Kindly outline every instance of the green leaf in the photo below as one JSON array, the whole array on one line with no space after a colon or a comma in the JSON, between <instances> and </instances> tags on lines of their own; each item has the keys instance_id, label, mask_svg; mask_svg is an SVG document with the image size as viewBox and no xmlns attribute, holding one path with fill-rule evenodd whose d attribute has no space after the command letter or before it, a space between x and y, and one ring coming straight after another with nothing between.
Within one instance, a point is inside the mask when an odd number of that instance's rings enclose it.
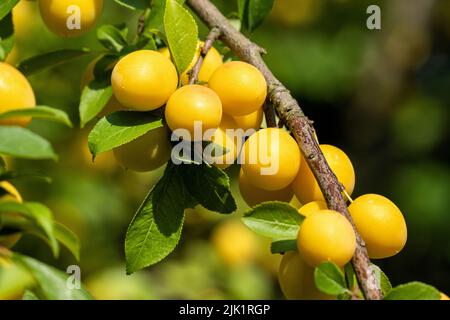
<instances>
[{"instance_id":1,"label":"green leaf","mask_svg":"<svg viewBox=\"0 0 450 320\"><path fill-rule=\"evenodd\" d=\"M383 294L385 296L391 291L392 287L390 281L386 275L377 265L373 264L371 264L377 280L379 284Z\"/></svg>"},{"instance_id":2,"label":"green leaf","mask_svg":"<svg viewBox=\"0 0 450 320\"><path fill-rule=\"evenodd\" d=\"M347 263L345 266L345 276L347 287L347 288L351 290L357 285L357 281L356 276L352 263Z\"/></svg>"},{"instance_id":3,"label":"green leaf","mask_svg":"<svg viewBox=\"0 0 450 320\"><path fill-rule=\"evenodd\" d=\"M435 288L429 285L419 282L412 282L403 284L396 287L389 291L389 293L385 296L384 300L440 300L440 292Z\"/></svg>"},{"instance_id":4,"label":"green leaf","mask_svg":"<svg viewBox=\"0 0 450 320\"><path fill-rule=\"evenodd\" d=\"M55 223L55 235L56 239L66 247L72 254L76 259L78 262L80 259L80 243L79 239L76 234L72 232L72 231L62 224L60 223Z\"/></svg>"},{"instance_id":5,"label":"green leaf","mask_svg":"<svg viewBox=\"0 0 450 320\"><path fill-rule=\"evenodd\" d=\"M0 61L2 61L6 59L6 58L13 48L14 44L14 28L12 19L12 15L10 12L4 19L0 20Z\"/></svg>"},{"instance_id":6,"label":"green leaf","mask_svg":"<svg viewBox=\"0 0 450 320\"><path fill-rule=\"evenodd\" d=\"M287 240L296 239L301 224L304 218L298 213L297 209L286 203L274 201L275 202L266 202L256 206L246 214L242 219L244 223L252 230L258 234L267 237L277 240Z\"/></svg>"},{"instance_id":7,"label":"green leaf","mask_svg":"<svg viewBox=\"0 0 450 320\"><path fill-rule=\"evenodd\" d=\"M0 2L0 20L2 20L14 7L19 1L20 0L3 0L1 4Z\"/></svg>"},{"instance_id":8,"label":"green leaf","mask_svg":"<svg viewBox=\"0 0 450 320\"><path fill-rule=\"evenodd\" d=\"M117 26L111 25L103 25L97 29L97 38L102 45L106 48L117 53L121 52L127 45L127 41L126 36L127 38L128 30L126 24L122 24Z\"/></svg>"},{"instance_id":9,"label":"green leaf","mask_svg":"<svg viewBox=\"0 0 450 320\"><path fill-rule=\"evenodd\" d=\"M51 178L42 174L29 172L30 173L25 172L9 171L3 171L3 173L0 167L0 181L10 180L14 179L27 177L28 178L36 178L44 181L47 183L51 183Z\"/></svg>"},{"instance_id":10,"label":"green leaf","mask_svg":"<svg viewBox=\"0 0 450 320\"><path fill-rule=\"evenodd\" d=\"M111 98L113 94L112 88L109 80L99 79L100 80L94 79L84 88L82 94L79 107L80 115L80 123L81 129L100 112L106 105Z\"/></svg>"},{"instance_id":11,"label":"green leaf","mask_svg":"<svg viewBox=\"0 0 450 320\"><path fill-rule=\"evenodd\" d=\"M126 111L119 111L102 118L90 132L88 139L89 148L94 157L101 152L105 152L134 140L152 130L163 126L162 119L155 116L149 113Z\"/></svg>"},{"instance_id":12,"label":"green leaf","mask_svg":"<svg viewBox=\"0 0 450 320\"><path fill-rule=\"evenodd\" d=\"M148 36L152 36L152 34L165 35L164 28L164 16L165 10L166 0L153 0L151 4L151 10L146 18L145 23L144 35Z\"/></svg>"},{"instance_id":13,"label":"green leaf","mask_svg":"<svg viewBox=\"0 0 450 320\"><path fill-rule=\"evenodd\" d=\"M68 61L91 53L89 49L83 48L85 49L65 49L42 54L33 57L23 61L19 64L18 68L25 76L29 76L44 69L52 67L64 63Z\"/></svg>"},{"instance_id":14,"label":"green leaf","mask_svg":"<svg viewBox=\"0 0 450 320\"><path fill-rule=\"evenodd\" d=\"M222 213L232 213L237 209L236 204L230 190L229 176L219 168L203 163L199 165L194 164L190 165L180 165L180 169L186 189L189 190L190 194L204 207L210 210Z\"/></svg>"},{"instance_id":15,"label":"green leaf","mask_svg":"<svg viewBox=\"0 0 450 320\"><path fill-rule=\"evenodd\" d=\"M48 141L25 128L17 127L0 126L0 154L8 155L19 158L32 159L50 159L57 160L57 156L52 147Z\"/></svg>"},{"instance_id":16,"label":"green leaf","mask_svg":"<svg viewBox=\"0 0 450 320\"><path fill-rule=\"evenodd\" d=\"M39 300L39 299L36 294L35 295L32 291L28 290L25 290L24 294L23 295L22 300Z\"/></svg>"},{"instance_id":17,"label":"green leaf","mask_svg":"<svg viewBox=\"0 0 450 320\"><path fill-rule=\"evenodd\" d=\"M49 245L51 249L55 258L59 255L59 245L56 238L55 233L55 228L53 216L50 210L42 204L33 202L22 203L12 202L0 202L0 213L14 213L19 214L26 219L31 222L34 227L38 230L38 235L42 234ZM28 228L25 231L33 232L34 229Z\"/></svg>"},{"instance_id":18,"label":"green leaf","mask_svg":"<svg viewBox=\"0 0 450 320\"><path fill-rule=\"evenodd\" d=\"M283 253L283 254L289 251L296 251L297 249L297 242L296 238L291 240L283 240L275 241L271 243L271 252L272 254Z\"/></svg>"},{"instance_id":19,"label":"green leaf","mask_svg":"<svg viewBox=\"0 0 450 320\"><path fill-rule=\"evenodd\" d=\"M168 255L174 250L180 239L184 218L184 208L191 205L193 201L181 180L178 167L172 164L168 164L163 177L148 194L132 221L126 234L125 247L126 264L127 274L131 274L138 270L156 263L160 261Z\"/></svg>"},{"instance_id":20,"label":"green leaf","mask_svg":"<svg viewBox=\"0 0 450 320\"><path fill-rule=\"evenodd\" d=\"M30 257L24 256L14 252L13 256L13 260L22 265L31 273L37 284L39 291L39 296L44 299L51 300L93 300L92 296L82 287L79 289L71 289L67 286L69 275Z\"/></svg>"},{"instance_id":21,"label":"green leaf","mask_svg":"<svg viewBox=\"0 0 450 320\"><path fill-rule=\"evenodd\" d=\"M169 48L175 64L180 75L187 70L195 56L197 50L198 40L198 28L194 19L188 11L180 4L175 0L166 0L166 7L164 15L164 28Z\"/></svg>"},{"instance_id":22,"label":"green leaf","mask_svg":"<svg viewBox=\"0 0 450 320\"><path fill-rule=\"evenodd\" d=\"M244 26L247 30L252 31L262 24L262 23L269 14L273 8L274 0L238 0L238 9L239 15Z\"/></svg>"},{"instance_id":23,"label":"green leaf","mask_svg":"<svg viewBox=\"0 0 450 320\"><path fill-rule=\"evenodd\" d=\"M316 267L314 271L314 277L315 283L317 288L324 293L331 295L339 295L348 292L345 281L344 275L337 265L331 262L325 262Z\"/></svg>"},{"instance_id":24,"label":"green leaf","mask_svg":"<svg viewBox=\"0 0 450 320\"><path fill-rule=\"evenodd\" d=\"M68 127L72 127L72 124L68 116L64 111L46 106L38 106L31 108L17 109L5 112L0 114L0 120L5 119L17 117L30 117L44 119L53 121L61 123L68 126Z\"/></svg>"},{"instance_id":25,"label":"green leaf","mask_svg":"<svg viewBox=\"0 0 450 320\"><path fill-rule=\"evenodd\" d=\"M132 10L142 10L146 8L149 5L150 1L144 0L114 0L116 3L122 6Z\"/></svg>"}]
</instances>

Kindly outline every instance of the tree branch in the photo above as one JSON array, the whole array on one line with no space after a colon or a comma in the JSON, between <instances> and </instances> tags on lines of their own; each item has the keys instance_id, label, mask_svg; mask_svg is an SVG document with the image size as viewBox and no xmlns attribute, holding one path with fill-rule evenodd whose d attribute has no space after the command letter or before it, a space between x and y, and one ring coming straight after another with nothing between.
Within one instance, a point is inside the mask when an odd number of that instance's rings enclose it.
<instances>
[{"instance_id":1,"label":"tree branch","mask_svg":"<svg viewBox=\"0 0 450 320\"><path fill-rule=\"evenodd\" d=\"M236 54L243 60L257 67L263 74L268 84L268 97L280 117L291 131L298 143L303 155L314 175L321 189L329 208L337 211L344 215L353 225L357 240L355 253L352 262L360 285L366 299L371 300L382 299L382 294L369 260L365 244L356 230L341 192L341 185L327 163L323 154L314 136L314 130L310 121L304 114L299 105L286 88L273 74L260 56L266 52L234 28L215 6L209 0L187 0L187 4L206 24L210 28L219 28L221 32L221 40Z\"/></svg>"},{"instance_id":2,"label":"tree branch","mask_svg":"<svg viewBox=\"0 0 450 320\"><path fill-rule=\"evenodd\" d=\"M190 77L189 84L194 84L198 81L198 77L204 60L209 51L213 45L214 41L218 39L221 34L221 32L219 28L217 28L213 27L210 31L204 44L202 48L201 53L196 63L190 72Z\"/></svg>"}]
</instances>

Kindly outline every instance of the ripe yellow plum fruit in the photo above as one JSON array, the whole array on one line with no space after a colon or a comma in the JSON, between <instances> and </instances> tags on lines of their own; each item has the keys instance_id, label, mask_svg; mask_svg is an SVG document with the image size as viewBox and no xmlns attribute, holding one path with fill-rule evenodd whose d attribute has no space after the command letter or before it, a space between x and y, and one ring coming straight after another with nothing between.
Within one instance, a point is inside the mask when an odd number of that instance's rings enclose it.
<instances>
[{"instance_id":1,"label":"ripe yellow plum fruit","mask_svg":"<svg viewBox=\"0 0 450 320\"><path fill-rule=\"evenodd\" d=\"M29 82L22 73L12 66L6 63L0 62L0 114L6 112L14 110L35 107L36 103L34 92ZM31 122L31 117L18 117L16 118L9 118L0 120L0 125L22 126L23 127L27 125Z\"/></svg>"},{"instance_id":2,"label":"ripe yellow plum fruit","mask_svg":"<svg viewBox=\"0 0 450 320\"><path fill-rule=\"evenodd\" d=\"M16 188L10 183L6 181L1 181L0 184L0 201L12 201L21 203L23 200L20 194Z\"/></svg>"},{"instance_id":3,"label":"ripe yellow plum fruit","mask_svg":"<svg viewBox=\"0 0 450 320\"><path fill-rule=\"evenodd\" d=\"M247 264L256 259L259 247L258 239L255 234L244 225L240 220L235 219L231 219L223 222L214 229L211 238L212 243L219 256L227 265L232 266Z\"/></svg>"},{"instance_id":4,"label":"ripe yellow plum fruit","mask_svg":"<svg viewBox=\"0 0 450 320\"><path fill-rule=\"evenodd\" d=\"M173 131L180 129L185 129L190 136L192 141L197 141L202 140L202 136L196 137L194 134L195 124L201 124L202 133L209 129L217 129L221 123L222 115L222 104L216 93L207 87L199 85L187 85L180 88L173 93L167 103L165 111L165 117L169 128Z\"/></svg>"},{"instance_id":5,"label":"ripe yellow plum fruit","mask_svg":"<svg viewBox=\"0 0 450 320\"><path fill-rule=\"evenodd\" d=\"M171 146L168 135L168 131L166 127L161 127L152 130L144 135L126 144L116 148L113 151L116 160L125 168L140 172L151 171L157 169L165 164L170 159Z\"/></svg>"},{"instance_id":6,"label":"ripe yellow plum fruit","mask_svg":"<svg viewBox=\"0 0 450 320\"><path fill-rule=\"evenodd\" d=\"M267 95L267 84L265 78L257 68L247 63L239 61L232 61L222 65L214 72L209 81L209 87L216 92L222 101L224 112L233 116L241 116L250 114L262 107Z\"/></svg>"},{"instance_id":7,"label":"ripe yellow plum fruit","mask_svg":"<svg viewBox=\"0 0 450 320\"><path fill-rule=\"evenodd\" d=\"M247 130L251 129L258 130L260 129L263 117L263 108L260 108L255 111L247 115L241 116L237 116L233 117L236 123L237 127L243 129L243 130Z\"/></svg>"},{"instance_id":8,"label":"ripe yellow plum fruit","mask_svg":"<svg viewBox=\"0 0 450 320\"><path fill-rule=\"evenodd\" d=\"M299 208L298 211L298 212L305 217L307 217L316 212L321 210L325 210L327 209L327 205L326 202L322 201L314 201L301 206L300 210Z\"/></svg>"},{"instance_id":9,"label":"ripe yellow plum fruit","mask_svg":"<svg viewBox=\"0 0 450 320\"><path fill-rule=\"evenodd\" d=\"M255 133L244 143L243 150L243 155L242 168L250 183L255 186L270 191L283 189L289 186L295 178L299 169L301 161L301 156L299 148L295 140L287 132L282 129L274 128L266 128Z\"/></svg>"},{"instance_id":10,"label":"ripe yellow plum fruit","mask_svg":"<svg viewBox=\"0 0 450 320\"><path fill-rule=\"evenodd\" d=\"M286 299L293 300L319 300L330 299L330 297L321 292L316 288L314 278L314 269L305 263L297 251L291 251L284 254L279 267L278 278L281 289Z\"/></svg>"},{"instance_id":11,"label":"ripe yellow plum fruit","mask_svg":"<svg viewBox=\"0 0 450 320\"><path fill-rule=\"evenodd\" d=\"M342 267L350 261L354 253L356 245L356 239L354 231L349 221L337 211L329 210L320 210L307 217L303 222L300 228L297 239L297 245L301 256L310 266L315 267L324 262L330 261Z\"/></svg>"},{"instance_id":12,"label":"ripe yellow plum fruit","mask_svg":"<svg viewBox=\"0 0 450 320\"><path fill-rule=\"evenodd\" d=\"M42 18L48 28L57 35L64 37L75 37L84 34L92 29L100 17L103 9L103 0L38 0L39 7Z\"/></svg>"},{"instance_id":13,"label":"ripe yellow plum fruit","mask_svg":"<svg viewBox=\"0 0 450 320\"><path fill-rule=\"evenodd\" d=\"M234 133L233 129L236 125L232 117L224 114L223 113L221 122L219 126L209 140L213 142L215 146L222 148L224 150L214 150L219 152L217 156L216 153L208 154L206 158L207 158L208 162L222 169L226 169L233 164L237 157L238 152L237 147L237 139ZM212 144L210 148L214 149ZM227 153L220 154L225 151Z\"/></svg>"},{"instance_id":14,"label":"ripe yellow plum fruit","mask_svg":"<svg viewBox=\"0 0 450 320\"><path fill-rule=\"evenodd\" d=\"M284 188L279 190L270 191L255 186L251 184L241 168L239 176L239 187L240 193L242 197L249 206L252 207L266 201L276 201L289 202L293 196L293 192L290 186Z\"/></svg>"},{"instance_id":15,"label":"ripe yellow plum fruit","mask_svg":"<svg viewBox=\"0 0 450 320\"><path fill-rule=\"evenodd\" d=\"M440 294L441 296L440 300L450 300L450 298L445 294L441 292Z\"/></svg>"},{"instance_id":16,"label":"ripe yellow plum fruit","mask_svg":"<svg viewBox=\"0 0 450 320\"><path fill-rule=\"evenodd\" d=\"M178 77L176 69L172 62L159 52L151 50L140 50L131 53L122 58L114 67L111 81L114 94L118 101L124 106L131 109L139 111L148 111L157 109L166 103L169 98L176 90L178 83Z\"/></svg>"},{"instance_id":17,"label":"ripe yellow plum fruit","mask_svg":"<svg viewBox=\"0 0 450 320\"><path fill-rule=\"evenodd\" d=\"M366 194L355 199L349 207L349 211L351 215L356 228L365 242L370 257L377 259L390 257L400 252L406 243L407 239L407 227L403 215L397 206L391 201L383 196L375 194Z\"/></svg>"},{"instance_id":18,"label":"ripe yellow plum fruit","mask_svg":"<svg viewBox=\"0 0 450 320\"><path fill-rule=\"evenodd\" d=\"M353 166L347 155L337 147L323 144L320 147L331 169L337 177L339 182L343 184L348 194L351 195L355 185L355 174ZM303 159L297 176L293 182L292 185L294 192L298 199L302 203L308 203L317 200L325 201L325 200L318 184L313 174L304 159Z\"/></svg>"}]
</instances>

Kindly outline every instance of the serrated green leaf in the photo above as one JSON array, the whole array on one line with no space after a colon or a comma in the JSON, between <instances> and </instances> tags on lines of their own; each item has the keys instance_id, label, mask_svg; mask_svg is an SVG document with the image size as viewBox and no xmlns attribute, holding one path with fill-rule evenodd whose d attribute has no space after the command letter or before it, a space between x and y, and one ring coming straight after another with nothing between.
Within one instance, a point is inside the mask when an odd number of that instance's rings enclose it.
<instances>
[{"instance_id":1,"label":"serrated green leaf","mask_svg":"<svg viewBox=\"0 0 450 320\"><path fill-rule=\"evenodd\" d=\"M64 63L68 61L91 53L89 49L83 48L85 49L65 49L42 54L35 56L23 61L19 64L18 68L25 76L29 76L44 69L52 67Z\"/></svg>"},{"instance_id":2,"label":"serrated green leaf","mask_svg":"<svg viewBox=\"0 0 450 320\"><path fill-rule=\"evenodd\" d=\"M44 240L46 240L50 247L55 258L59 256L59 245L55 235L55 226L53 216L50 210L42 204L33 202L22 203L12 202L0 202L0 213L13 213L18 214L32 223L33 228L27 227L24 231L33 232L35 229L38 230L37 235L43 235ZM7 223L4 220L3 223Z\"/></svg>"},{"instance_id":3,"label":"serrated green leaf","mask_svg":"<svg viewBox=\"0 0 450 320\"><path fill-rule=\"evenodd\" d=\"M25 128L17 127L0 126L0 154L8 155L19 158L30 159L51 159L56 160L58 158L51 145L48 141Z\"/></svg>"},{"instance_id":4,"label":"serrated green leaf","mask_svg":"<svg viewBox=\"0 0 450 320\"><path fill-rule=\"evenodd\" d=\"M46 106L38 106L31 108L17 109L5 112L0 114L0 120L5 119L17 117L29 117L49 120L61 123L68 126L68 127L72 127L72 124L68 116L64 111Z\"/></svg>"},{"instance_id":5,"label":"serrated green leaf","mask_svg":"<svg viewBox=\"0 0 450 320\"><path fill-rule=\"evenodd\" d=\"M275 202L266 202L254 207L254 208L244 215L242 219L244 223L252 230L258 234L276 240L289 240L296 239L301 224L304 218L298 213L297 209L286 203L274 201Z\"/></svg>"},{"instance_id":6,"label":"serrated green leaf","mask_svg":"<svg viewBox=\"0 0 450 320\"><path fill-rule=\"evenodd\" d=\"M164 28L169 48L174 62L180 75L187 70L195 56L197 50L198 40L198 27L192 15L180 4L175 0L167 0L164 16Z\"/></svg>"},{"instance_id":7,"label":"serrated green leaf","mask_svg":"<svg viewBox=\"0 0 450 320\"><path fill-rule=\"evenodd\" d=\"M111 114L101 119L92 130L88 138L89 148L94 157L101 152L105 152L134 140L152 130L163 126L162 119L157 117L150 113L127 111L120 111Z\"/></svg>"},{"instance_id":8,"label":"serrated green leaf","mask_svg":"<svg viewBox=\"0 0 450 320\"><path fill-rule=\"evenodd\" d=\"M174 250L180 239L184 218L184 209L187 205L191 205L193 201L182 182L178 167L172 164L168 164L163 177L155 186L146 197L129 226L126 236L125 243L125 250L127 274L131 274L138 270L157 263L168 255Z\"/></svg>"},{"instance_id":9,"label":"serrated green leaf","mask_svg":"<svg viewBox=\"0 0 450 320\"><path fill-rule=\"evenodd\" d=\"M296 238L291 240L283 240L275 241L271 243L271 252L272 254L283 253L283 254L289 251L296 251L297 249L297 242Z\"/></svg>"},{"instance_id":10,"label":"serrated green leaf","mask_svg":"<svg viewBox=\"0 0 450 320\"><path fill-rule=\"evenodd\" d=\"M55 236L58 241L62 244L70 251L77 261L81 260L80 259L80 243L79 239L76 234L72 232L72 231L62 224L60 223L55 223Z\"/></svg>"},{"instance_id":11,"label":"serrated green leaf","mask_svg":"<svg viewBox=\"0 0 450 320\"><path fill-rule=\"evenodd\" d=\"M435 288L429 285L419 282L412 282L403 284L393 288L384 298L386 300L440 300L440 292Z\"/></svg>"},{"instance_id":12,"label":"serrated green leaf","mask_svg":"<svg viewBox=\"0 0 450 320\"><path fill-rule=\"evenodd\" d=\"M348 292L345 281L344 275L337 265L331 262L325 262L316 267L314 271L314 278L316 287L322 292L331 295L339 295Z\"/></svg>"},{"instance_id":13,"label":"serrated green leaf","mask_svg":"<svg viewBox=\"0 0 450 320\"><path fill-rule=\"evenodd\" d=\"M106 48L117 53L121 52L128 44L126 39L128 31L126 24L116 26L112 25L104 25L100 26L97 30L97 38L100 43Z\"/></svg>"},{"instance_id":14,"label":"serrated green leaf","mask_svg":"<svg viewBox=\"0 0 450 320\"><path fill-rule=\"evenodd\" d=\"M204 207L215 212L226 213L232 213L237 209L236 204L230 190L229 176L219 168L203 163L199 165L194 164L190 165L180 165L180 171L182 175L185 187L196 200Z\"/></svg>"},{"instance_id":15,"label":"serrated green leaf","mask_svg":"<svg viewBox=\"0 0 450 320\"><path fill-rule=\"evenodd\" d=\"M48 300L93 300L92 296L82 287L79 289L70 289L67 285L69 275L30 257L24 256L14 252L13 256L13 260L22 265L31 273L37 284L40 298Z\"/></svg>"},{"instance_id":16,"label":"serrated green leaf","mask_svg":"<svg viewBox=\"0 0 450 320\"><path fill-rule=\"evenodd\" d=\"M0 21L0 61L2 61L6 59L6 58L13 48L14 44L14 28L12 19L12 15L11 13L1 20Z\"/></svg>"},{"instance_id":17,"label":"serrated green leaf","mask_svg":"<svg viewBox=\"0 0 450 320\"><path fill-rule=\"evenodd\" d=\"M376 278L379 284L383 294L385 296L391 291L392 287L392 286L388 278L384 272L378 266L374 264L371 264L372 268L375 273Z\"/></svg>"},{"instance_id":18,"label":"serrated green leaf","mask_svg":"<svg viewBox=\"0 0 450 320\"><path fill-rule=\"evenodd\" d=\"M0 20L2 20L14 7L19 1L20 0L3 0L1 4L0 2Z\"/></svg>"}]
</instances>

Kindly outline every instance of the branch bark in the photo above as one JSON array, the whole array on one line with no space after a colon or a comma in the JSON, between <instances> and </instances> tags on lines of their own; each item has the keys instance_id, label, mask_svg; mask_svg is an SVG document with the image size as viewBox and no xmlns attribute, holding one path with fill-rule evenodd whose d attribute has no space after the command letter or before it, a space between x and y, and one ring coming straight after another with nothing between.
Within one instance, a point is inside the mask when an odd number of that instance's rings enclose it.
<instances>
[{"instance_id":1,"label":"branch bark","mask_svg":"<svg viewBox=\"0 0 450 320\"><path fill-rule=\"evenodd\" d=\"M216 7L208 0L187 0L187 4L205 23L210 28L218 28L221 32L220 40L224 42L231 50L243 60L257 67L263 73L268 85L268 98L273 105L280 117L291 131L298 143L301 151L320 187L329 208L337 211L344 215L352 224L357 238L356 249L352 262L361 288L367 300L377 300L382 299L382 294L370 262L364 242L356 230L342 194L342 188L335 175L330 168L315 138L312 123L304 114L299 104L292 96L286 87L275 77L262 58L265 50L255 44L234 28Z\"/></svg>"}]
</instances>

